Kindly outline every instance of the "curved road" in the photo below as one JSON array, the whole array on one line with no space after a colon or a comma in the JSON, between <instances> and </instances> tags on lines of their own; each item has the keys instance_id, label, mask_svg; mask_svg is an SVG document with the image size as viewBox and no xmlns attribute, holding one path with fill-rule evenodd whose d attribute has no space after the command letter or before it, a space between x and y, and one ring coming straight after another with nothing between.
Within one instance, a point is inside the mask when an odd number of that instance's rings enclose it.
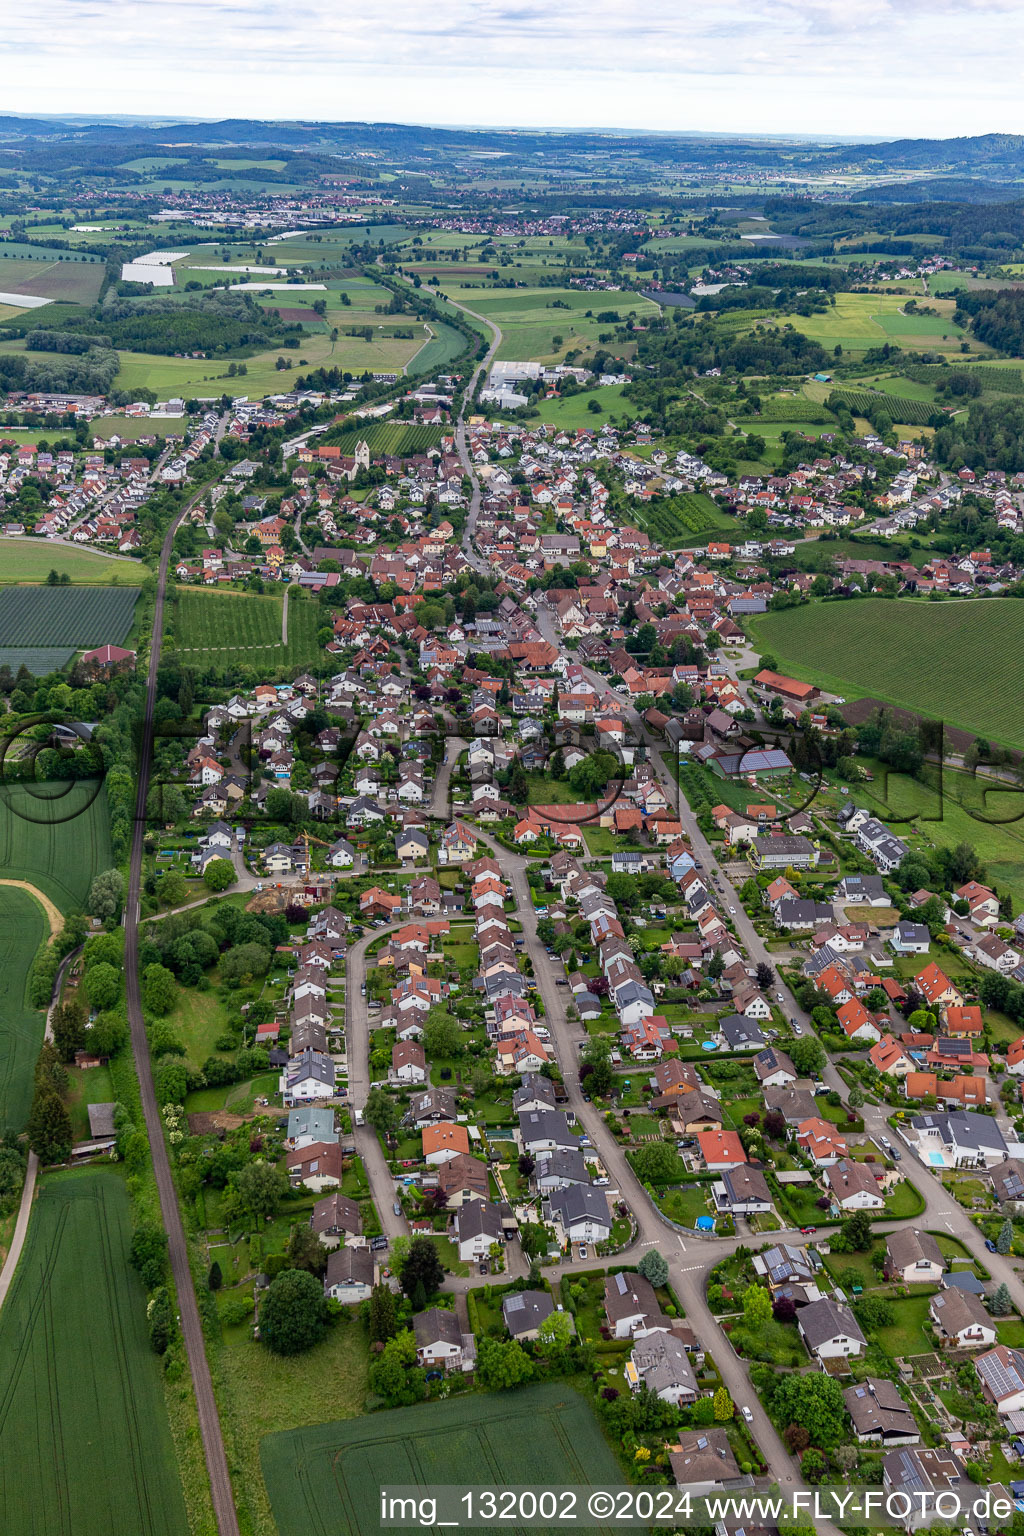
<instances>
[{"instance_id":1,"label":"curved road","mask_svg":"<svg viewBox=\"0 0 1024 1536\"><path fill-rule=\"evenodd\" d=\"M493 339L484 357L476 366L465 389L456 426L456 448L464 470L471 480L473 487L470 506L462 538L463 551L470 565L480 573L487 574L490 566L476 553L473 543L481 502L481 486L466 445L465 415L467 403L471 401L482 373L489 369L503 338L500 328L488 317L446 296L452 306L484 324L493 334Z\"/></svg>"},{"instance_id":2,"label":"curved road","mask_svg":"<svg viewBox=\"0 0 1024 1536\"><path fill-rule=\"evenodd\" d=\"M138 933L147 793L153 752L156 681L161 649L162 624L168 568L174 534L197 497L179 512L166 533L160 558L146 689L146 701L137 779L137 795L130 858L129 884L125 912L125 959L127 1008L132 1046L163 1222L168 1237L170 1265L177 1293L183 1339L194 1386L200 1431L210 1480L213 1507L220 1536L240 1536L230 1478L188 1256L184 1232L155 1093L141 999L138 959Z\"/></svg>"}]
</instances>

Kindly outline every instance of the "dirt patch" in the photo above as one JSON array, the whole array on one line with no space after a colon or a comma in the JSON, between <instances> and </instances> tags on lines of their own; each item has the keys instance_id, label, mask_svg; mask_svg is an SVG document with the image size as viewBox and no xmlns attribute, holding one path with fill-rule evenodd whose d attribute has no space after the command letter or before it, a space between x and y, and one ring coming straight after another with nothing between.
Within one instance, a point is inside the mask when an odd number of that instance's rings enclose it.
<instances>
[{"instance_id":1,"label":"dirt patch","mask_svg":"<svg viewBox=\"0 0 1024 1536\"><path fill-rule=\"evenodd\" d=\"M188 1115L189 1128L192 1135L209 1135L221 1131L232 1131L257 1117L255 1111L245 1115L241 1115L226 1111L192 1113Z\"/></svg>"},{"instance_id":2,"label":"dirt patch","mask_svg":"<svg viewBox=\"0 0 1024 1536\"><path fill-rule=\"evenodd\" d=\"M27 891L37 900L44 910L49 924L51 941L59 934L63 927L63 917L52 901L33 885L25 881L14 879L0 879L0 886L15 887Z\"/></svg>"},{"instance_id":3,"label":"dirt patch","mask_svg":"<svg viewBox=\"0 0 1024 1536\"><path fill-rule=\"evenodd\" d=\"M893 907L873 907L869 905L850 905L844 907L846 920L851 923L861 923L879 927L887 927L894 926L899 920L900 913Z\"/></svg>"},{"instance_id":4,"label":"dirt patch","mask_svg":"<svg viewBox=\"0 0 1024 1536\"><path fill-rule=\"evenodd\" d=\"M282 320L287 323L322 322L324 318L311 308L289 308L270 304L267 308L274 309Z\"/></svg>"},{"instance_id":5,"label":"dirt patch","mask_svg":"<svg viewBox=\"0 0 1024 1536\"><path fill-rule=\"evenodd\" d=\"M275 889L254 894L247 904L245 910L257 914L272 914L284 911L293 898L292 892Z\"/></svg>"}]
</instances>

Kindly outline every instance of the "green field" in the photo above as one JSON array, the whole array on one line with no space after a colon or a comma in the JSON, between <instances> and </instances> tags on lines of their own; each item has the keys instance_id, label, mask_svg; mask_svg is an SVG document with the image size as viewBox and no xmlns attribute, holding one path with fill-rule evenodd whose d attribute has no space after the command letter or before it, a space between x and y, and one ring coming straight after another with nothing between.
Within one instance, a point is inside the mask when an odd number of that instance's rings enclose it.
<instances>
[{"instance_id":1,"label":"green field","mask_svg":"<svg viewBox=\"0 0 1024 1536\"><path fill-rule=\"evenodd\" d=\"M34 1067L43 1039L43 1015L28 1005L26 994L28 972L36 950L49 931L42 909L36 900L25 891L10 887L0 887L0 1131L21 1131L26 1124L32 1093Z\"/></svg>"},{"instance_id":2,"label":"green field","mask_svg":"<svg viewBox=\"0 0 1024 1536\"><path fill-rule=\"evenodd\" d=\"M657 499L629 510L637 526L667 547L702 544L709 538L736 536L737 521L723 512L712 499L702 492L682 493L661 503Z\"/></svg>"},{"instance_id":3,"label":"green field","mask_svg":"<svg viewBox=\"0 0 1024 1536\"><path fill-rule=\"evenodd\" d=\"M1024 746L1024 722L1012 702L1019 696L1019 656L1024 634L1024 607L1013 598L920 603L871 599L806 606L756 617L749 623L756 645L778 657L780 668L845 696L869 696L909 708L1012 746Z\"/></svg>"},{"instance_id":4,"label":"green field","mask_svg":"<svg viewBox=\"0 0 1024 1536\"><path fill-rule=\"evenodd\" d=\"M788 323L829 350L840 344L845 351L857 352L907 337L913 347L958 352L963 333L952 321L953 300L933 299L928 306L940 310L939 317L900 313L906 298L897 294L871 293L866 294L838 293L834 307L830 305L825 312L808 316L794 314L781 316L775 323Z\"/></svg>"},{"instance_id":5,"label":"green field","mask_svg":"<svg viewBox=\"0 0 1024 1536\"><path fill-rule=\"evenodd\" d=\"M541 421L566 430L583 429L597 430L613 417L634 420L639 413L637 409L626 397L622 385L607 385L595 387L569 397L537 401ZM596 401L601 409L592 412L589 407L591 401Z\"/></svg>"},{"instance_id":6,"label":"green field","mask_svg":"<svg viewBox=\"0 0 1024 1536\"><path fill-rule=\"evenodd\" d=\"M5 1529L20 1536L187 1536L188 1524L161 1385L159 1362L148 1344L143 1287L127 1264L132 1212L122 1177L114 1171L84 1170L46 1176L34 1209L26 1247L0 1319L0 1433L5 1451L0 1461L0 1497Z\"/></svg>"},{"instance_id":7,"label":"green field","mask_svg":"<svg viewBox=\"0 0 1024 1536\"><path fill-rule=\"evenodd\" d=\"M452 326L432 319L426 323L433 334L420 348L406 366L409 376L418 377L435 372L453 361L465 352L468 344L462 333Z\"/></svg>"},{"instance_id":8,"label":"green field","mask_svg":"<svg viewBox=\"0 0 1024 1536\"><path fill-rule=\"evenodd\" d=\"M118 557L112 557L91 550L51 544L41 539L4 539L0 545L0 585L24 582L44 582L51 569L67 575L74 584L116 585L137 583L147 574L143 565Z\"/></svg>"},{"instance_id":9,"label":"green field","mask_svg":"<svg viewBox=\"0 0 1024 1536\"><path fill-rule=\"evenodd\" d=\"M45 586L19 585L0 588L0 661L15 667L11 651L42 648L52 653L52 666L62 666L79 649L123 642L131 628L135 605L140 591L138 586L106 587Z\"/></svg>"},{"instance_id":10,"label":"green field","mask_svg":"<svg viewBox=\"0 0 1024 1536\"><path fill-rule=\"evenodd\" d=\"M384 455L404 456L423 453L440 443L443 429L435 426L402 422L398 420L380 420L339 429L326 434L317 444L340 446L343 454L353 454L357 442L366 440L372 457Z\"/></svg>"},{"instance_id":11,"label":"green field","mask_svg":"<svg viewBox=\"0 0 1024 1536\"><path fill-rule=\"evenodd\" d=\"M309 668L317 665L320 654L316 636L321 619L319 607L308 598L289 594L287 647L282 646L282 598L237 592L210 592L187 587L181 589L176 604L172 609L174 638L166 642L195 665L265 667L271 671L284 667Z\"/></svg>"},{"instance_id":12,"label":"green field","mask_svg":"<svg viewBox=\"0 0 1024 1536\"><path fill-rule=\"evenodd\" d=\"M632 312L639 318L655 318L660 313L656 305L634 293L608 294L550 287L530 289L501 290L457 286L453 283L444 283L443 289L457 302L493 321L502 330L503 338L496 355L500 359L560 361L568 350L581 349L597 343L599 335L611 332L616 328L613 322L597 322L596 314L614 309L624 319ZM556 344L555 336L563 338Z\"/></svg>"},{"instance_id":13,"label":"green field","mask_svg":"<svg viewBox=\"0 0 1024 1536\"><path fill-rule=\"evenodd\" d=\"M623 1478L590 1407L565 1383L526 1387L512 1393L465 1396L410 1409L401 1409L357 1420L268 1436L260 1446L264 1476L280 1536L358 1536L379 1528L379 1500L381 1487L486 1484L498 1487L524 1485L539 1488L586 1484L606 1488L623 1486Z\"/></svg>"}]
</instances>

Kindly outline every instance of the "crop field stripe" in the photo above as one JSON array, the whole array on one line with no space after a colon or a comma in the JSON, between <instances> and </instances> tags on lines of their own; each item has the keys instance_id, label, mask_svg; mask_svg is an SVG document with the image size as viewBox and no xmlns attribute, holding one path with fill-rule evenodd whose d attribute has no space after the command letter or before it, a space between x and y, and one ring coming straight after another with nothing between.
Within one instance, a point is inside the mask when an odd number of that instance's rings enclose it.
<instances>
[{"instance_id":1,"label":"crop field stripe","mask_svg":"<svg viewBox=\"0 0 1024 1536\"><path fill-rule=\"evenodd\" d=\"M0 1320L0 1429L5 1449L0 1465L0 1498L8 1528L22 1536L107 1536L114 1531L140 1536L186 1536L187 1522L159 1380L159 1367L147 1343L143 1288L126 1263L132 1213L120 1173L99 1169L47 1175L42 1182L24 1255Z\"/></svg>"},{"instance_id":2,"label":"crop field stripe","mask_svg":"<svg viewBox=\"0 0 1024 1536\"><path fill-rule=\"evenodd\" d=\"M846 389L836 389L835 393L841 397L855 414L865 415L874 408L882 406L894 421L910 425L926 425L939 406L928 402L884 392L859 391Z\"/></svg>"},{"instance_id":3,"label":"crop field stripe","mask_svg":"<svg viewBox=\"0 0 1024 1536\"><path fill-rule=\"evenodd\" d=\"M120 643L129 632L140 587L60 587L21 585L0 587L0 646L53 648L61 646L78 648Z\"/></svg>"},{"instance_id":4,"label":"crop field stripe","mask_svg":"<svg viewBox=\"0 0 1024 1536\"><path fill-rule=\"evenodd\" d=\"M43 1038L44 1016L29 1005L26 994L29 971L35 952L49 931L40 906L29 893L13 887L0 887L0 1130L21 1132L27 1123L32 1092L35 1063Z\"/></svg>"}]
</instances>

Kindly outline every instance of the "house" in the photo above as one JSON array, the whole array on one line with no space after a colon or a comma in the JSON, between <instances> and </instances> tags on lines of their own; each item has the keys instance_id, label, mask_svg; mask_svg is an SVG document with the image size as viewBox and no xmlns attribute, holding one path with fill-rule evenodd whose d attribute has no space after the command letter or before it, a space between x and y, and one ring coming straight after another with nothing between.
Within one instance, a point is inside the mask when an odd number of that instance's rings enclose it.
<instances>
[{"instance_id":1,"label":"house","mask_svg":"<svg viewBox=\"0 0 1024 1536\"><path fill-rule=\"evenodd\" d=\"M609 1332L617 1339L639 1337L656 1330L670 1330L673 1324L663 1313L653 1287L645 1277L636 1272L620 1272L606 1278L604 1289L604 1311Z\"/></svg>"},{"instance_id":2,"label":"house","mask_svg":"<svg viewBox=\"0 0 1024 1536\"><path fill-rule=\"evenodd\" d=\"M944 1446L940 1448L909 1447L890 1450L884 1457L882 1467L882 1492L893 1500L894 1521L908 1533L941 1521L943 1508L948 1512L966 1480L965 1470L953 1451ZM903 1495L897 1503L896 1495ZM945 1501L938 1503L944 1494Z\"/></svg>"},{"instance_id":3,"label":"house","mask_svg":"<svg viewBox=\"0 0 1024 1536\"><path fill-rule=\"evenodd\" d=\"M487 1200L490 1196L490 1185L487 1164L477 1157L458 1154L437 1165L437 1188L445 1195L448 1207L454 1209L471 1200Z\"/></svg>"},{"instance_id":4,"label":"house","mask_svg":"<svg viewBox=\"0 0 1024 1536\"><path fill-rule=\"evenodd\" d=\"M785 1087L796 1081L798 1075L789 1057L783 1052L768 1046L754 1057L753 1064L755 1073L762 1087Z\"/></svg>"},{"instance_id":5,"label":"house","mask_svg":"<svg viewBox=\"0 0 1024 1536\"><path fill-rule=\"evenodd\" d=\"M900 1079L905 1078L914 1068L913 1060L903 1046L890 1034L885 1034L878 1042L871 1047L868 1053L871 1062L879 1072Z\"/></svg>"},{"instance_id":6,"label":"house","mask_svg":"<svg viewBox=\"0 0 1024 1536\"><path fill-rule=\"evenodd\" d=\"M455 1089L448 1087L437 1087L412 1096L405 1119L417 1129L422 1130L424 1126L435 1125L443 1121L454 1122L457 1118Z\"/></svg>"},{"instance_id":7,"label":"house","mask_svg":"<svg viewBox=\"0 0 1024 1536\"><path fill-rule=\"evenodd\" d=\"M372 1252L366 1247L347 1246L335 1249L329 1256L324 1284L325 1295L344 1304L356 1303L368 1299L376 1279L376 1267Z\"/></svg>"},{"instance_id":8,"label":"house","mask_svg":"<svg viewBox=\"0 0 1024 1536\"><path fill-rule=\"evenodd\" d=\"M549 1219L555 1224L563 1244L576 1243L596 1243L606 1241L610 1235L612 1223L607 1200L603 1190L591 1184L574 1184L554 1191L547 1199L545 1206Z\"/></svg>"},{"instance_id":9,"label":"house","mask_svg":"<svg viewBox=\"0 0 1024 1536\"><path fill-rule=\"evenodd\" d=\"M562 1111L540 1109L519 1111L519 1135L523 1150L531 1156L558 1149L575 1149L579 1146L578 1138L570 1130L566 1116Z\"/></svg>"},{"instance_id":10,"label":"house","mask_svg":"<svg viewBox=\"0 0 1024 1536\"><path fill-rule=\"evenodd\" d=\"M836 1011L839 1023L848 1039L861 1041L867 1044L875 1044L881 1037L882 1031L870 1013L856 997L842 1004Z\"/></svg>"},{"instance_id":11,"label":"house","mask_svg":"<svg viewBox=\"0 0 1024 1536\"><path fill-rule=\"evenodd\" d=\"M1024 1411L1024 1352L1000 1344L976 1359L975 1366L985 1398L995 1406L1000 1415L1016 1414Z\"/></svg>"},{"instance_id":12,"label":"house","mask_svg":"<svg viewBox=\"0 0 1024 1536\"><path fill-rule=\"evenodd\" d=\"M440 1369L444 1371L470 1369L472 1361L464 1353L462 1332L458 1317L454 1311L438 1308L432 1308L414 1315L413 1320L417 1364L427 1369Z\"/></svg>"},{"instance_id":13,"label":"house","mask_svg":"<svg viewBox=\"0 0 1024 1536\"><path fill-rule=\"evenodd\" d=\"M505 1235L500 1210L493 1202L486 1200L463 1202L454 1214L453 1233L459 1257L463 1261L477 1261L489 1257L492 1245L503 1243Z\"/></svg>"},{"instance_id":14,"label":"house","mask_svg":"<svg viewBox=\"0 0 1024 1536\"><path fill-rule=\"evenodd\" d=\"M624 1375L634 1393L645 1387L660 1399L676 1406L682 1406L694 1402L699 1394L698 1384L685 1348L679 1339L671 1333L659 1330L645 1334L636 1339L625 1367Z\"/></svg>"},{"instance_id":15,"label":"house","mask_svg":"<svg viewBox=\"0 0 1024 1536\"><path fill-rule=\"evenodd\" d=\"M837 1127L815 1115L797 1125L796 1136L798 1144L806 1150L818 1168L824 1168L845 1157L848 1150L846 1142Z\"/></svg>"},{"instance_id":16,"label":"house","mask_svg":"<svg viewBox=\"0 0 1024 1536\"><path fill-rule=\"evenodd\" d=\"M401 1084L420 1084L426 1080L426 1060L423 1047L414 1041L397 1041L392 1050L389 1081Z\"/></svg>"},{"instance_id":17,"label":"house","mask_svg":"<svg viewBox=\"0 0 1024 1536\"><path fill-rule=\"evenodd\" d=\"M1007 1145L994 1117L967 1110L923 1114L912 1118L909 1129L912 1137L916 1139L916 1151L922 1162L933 1167L989 1167L1001 1162L1007 1157Z\"/></svg>"},{"instance_id":18,"label":"house","mask_svg":"<svg viewBox=\"0 0 1024 1536\"><path fill-rule=\"evenodd\" d=\"M865 1381L846 1388L843 1395L856 1438L861 1443L879 1443L885 1446L918 1444L920 1440L920 1431L913 1413L901 1396L895 1383L884 1378L867 1377Z\"/></svg>"},{"instance_id":19,"label":"house","mask_svg":"<svg viewBox=\"0 0 1024 1536\"><path fill-rule=\"evenodd\" d=\"M816 1253L806 1247L783 1243L768 1249L763 1253L755 1255L752 1261L754 1271L765 1279L773 1295L782 1291L803 1303L820 1299L821 1293L817 1285L817 1273L822 1264Z\"/></svg>"},{"instance_id":20,"label":"house","mask_svg":"<svg viewBox=\"0 0 1024 1536\"><path fill-rule=\"evenodd\" d=\"M858 1210L876 1210L884 1208L885 1202L878 1183L869 1165L844 1158L824 1169L824 1183L834 1205L844 1212Z\"/></svg>"},{"instance_id":21,"label":"house","mask_svg":"<svg viewBox=\"0 0 1024 1536\"><path fill-rule=\"evenodd\" d=\"M802 1308L797 1315L798 1330L809 1352L820 1360L858 1355L866 1348L867 1342L850 1309L830 1297L825 1297Z\"/></svg>"},{"instance_id":22,"label":"house","mask_svg":"<svg viewBox=\"0 0 1024 1536\"><path fill-rule=\"evenodd\" d=\"M669 1448L670 1467L677 1486L684 1489L693 1498L741 1485L742 1480L739 1466L732 1451L725 1429L719 1426L681 1432L677 1446Z\"/></svg>"},{"instance_id":23,"label":"house","mask_svg":"<svg viewBox=\"0 0 1024 1536\"><path fill-rule=\"evenodd\" d=\"M467 1128L462 1124L445 1121L440 1123L424 1125L422 1129L422 1147L424 1160L431 1164L439 1164L459 1155L468 1155L470 1150L470 1142Z\"/></svg>"},{"instance_id":24,"label":"house","mask_svg":"<svg viewBox=\"0 0 1024 1536\"><path fill-rule=\"evenodd\" d=\"M989 1168L994 1193L999 1203L1014 1207L1017 1214L1024 1206L1024 1163L1016 1159L1007 1159Z\"/></svg>"},{"instance_id":25,"label":"house","mask_svg":"<svg viewBox=\"0 0 1024 1536\"><path fill-rule=\"evenodd\" d=\"M356 1201L335 1191L315 1204L311 1216L311 1228L323 1247L330 1249L337 1247L346 1236L359 1237L362 1232L362 1219L360 1209Z\"/></svg>"},{"instance_id":26,"label":"house","mask_svg":"<svg viewBox=\"0 0 1024 1536\"><path fill-rule=\"evenodd\" d=\"M996 1343L997 1335L995 1322L977 1296L954 1288L937 1292L929 1302L929 1315L944 1347L965 1349L988 1348Z\"/></svg>"},{"instance_id":27,"label":"house","mask_svg":"<svg viewBox=\"0 0 1024 1536\"><path fill-rule=\"evenodd\" d=\"M590 1184L590 1174L581 1150L574 1149L545 1152L538 1155L533 1176L537 1191L543 1194L575 1184Z\"/></svg>"},{"instance_id":28,"label":"house","mask_svg":"<svg viewBox=\"0 0 1024 1536\"><path fill-rule=\"evenodd\" d=\"M900 955L911 954L927 954L931 941L930 931L926 926L910 922L902 919L896 926L890 940L891 946L895 953Z\"/></svg>"},{"instance_id":29,"label":"house","mask_svg":"<svg viewBox=\"0 0 1024 1536\"><path fill-rule=\"evenodd\" d=\"M976 881L969 881L954 892L955 899L967 903L971 920L978 926L993 926L999 921L999 901L993 891Z\"/></svg>"},{"instance_id":30,"label":"house","mask_svg":"<svg viewBox=\"0 0 1024 1536\"><path fill-rule=\"evenodd\" d=\"M538 1338L540 1326L556 1309L550 1292L539 1290L525 1290L507 1295L502 1299L502 1312L505 1325L512 1338L518 1341L532 1341Z\"/></svg>"},{"instance_id":31,"label":"house","mask_svg":"<svg viewBox=\"0 0 1024 1536\"><path fill-rule=\"evenodd\" d=\"M701 1158L706 1168L712 1172L723 1172L733 1167L748 1163L747 1155L736 1131L716 1130L698 1134L696 1138Z\"/></svg>"},{"instance_id":32,"label":"house","mask_svg":"<svg viewBox=\"0 0 1024 1536\"><path fill-rule=\"evenodd\" d=\"M289 1111L285 1146L290 1149L299 1148L318 1142L327 1142L338 1139L335 1123L335 1110L316 1103L293 1108Z\"/></svg>"},{"instance_id":33,"label":"house","mask_svg":"<svg viewBox=\"0 0 1024 1536\"><path fill-rule=\"evenodd\" d=\"M936 964L932 962L914 977L914 981L917 988L923 996L926 1006L943 1008L949 1005L962 1006L964 998L957 988L953 985Z\"/></svg>"},{"instance_id":34,"label":"house","mask_svg":"<svg viewBox=\"0 0 1024 1536\"><path fill-rule=\"evenodd\" d=\"M314 1099L334 1098L336 1091L336 1069L331 1058L319 1050L307 1049L289 1060L286 1071L279 1078L279 1087L286 1106Z\"/></svg>"},{"instance_id":35,"label":"house","mask_svg":"<svg viewBox=\"0 0 1024 1536\"><path fill-rule=\"evenodd\" d=\"M888 1278L908 1283L921 1283L938 1284L946 1269L945 1261L937 1242L928 1232L910 1228L905 1228L888 1233L886 1242L885 1272Z\"/></svg>"},{"instance_id":36,"label":"house","mask_svg":"<svg viewBox=\"0 0 1024 1536\"><path fill-rule=\"evenodd\" d=\"M725 1018L721 1021L719 1029L727 1048L733 1051L742 1051L761 1052L766 1044L765 1037L757 1024L742 1016L734 1015Z\"/></svg>"},{"instance_id":37,"label":"house","mask_svg":"<svg viewBox=\"0 0 1024 1536\"><path fill-rule=\"evenodd\" d=\"M734 1215L768 1214L772 1207L772 1197L765 1176L760 1169L744 1164L725 1170L721 1179L712 1185L712 1193L717 1210Z\"/></svg>"},{"instance_id":38,"label":"house","mask_svg":"<svg viewBox=\"0 0 1024 1536\"><path fill-rule=\"evenodd\" d=\"M514 1093L512 1102L513 1112L535 1110L554 1110L556 1101L553 1083L549 1079L533 1073L523 1073L521 1081L521 1085Z\"/></svg>"},{"instance_id":39,"label":"house","mask_svg":"<svg viewBox=\"0 0 1024 1536\"><path fill-rule=\"evenodd\" d=\"M343 1171L343 1159L340 1144L335 1140L330 1142L312 1143L286 1153L286 1166L292 1186L300 1184L311 1190L320 1191L328 1187L340 1185Z\"/></svg>"}]
</instances>

